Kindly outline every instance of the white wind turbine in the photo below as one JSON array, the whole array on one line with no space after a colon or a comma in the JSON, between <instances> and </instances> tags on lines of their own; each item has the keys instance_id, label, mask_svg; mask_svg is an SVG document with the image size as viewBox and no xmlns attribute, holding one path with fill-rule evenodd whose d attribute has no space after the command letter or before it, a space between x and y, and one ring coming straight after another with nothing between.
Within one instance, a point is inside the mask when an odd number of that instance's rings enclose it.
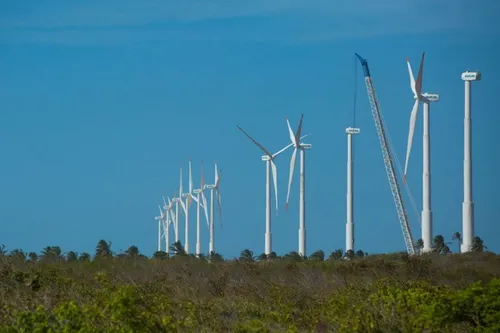
<instances>
[{"instance_id":1,"label":"white wind turbine","mask_svg":"<svg viewBox=\"0 0 500 333\"><path fill-rule=\"evenodd\" d=\"M173 210L173 204L170 198L168 197L167 196L168 204L167 203L164 197L163 198L164 205L163 207L165 211L165 215L166 219L164 227L164 233L166 250L165 252L169 253L170 239L170 224L174 224L175 218Z\"/></svg>"},{"instance_id":2,"label":"white wind turbine","mask_svg":"<svg viewBox=\"0 0 500 333\"><path fill-rule=\"evenodd\" d=\"M306 256L306 240L305 217L305 151L312 148L312 144L305 144L300 142L303 118L303 114L302 113L296 133L294 135L287 117L287 123L291 140L294 147L294 151L291 158L288 188L286 203L286 208L287 210L290 196L290 191L294 172L297 150L300 150L300 171L299 214L299 220L298 251L300 256Z\"/></svg>"},{"instance_id":3,"label":"white wind turbine","mask_svg":"<svg viewBox=\"0 0 500 333\"><path fill-rule=\"evenodd\" d=\"M266 214L265 249L265 254L268 255L272 252L272 245L271 222L271 185L270 187L271 169L274 187L276 208L276 214L278 214L278 201L277 178L277 168L275 164L274 159L280 154L293 145L292 143L283 148L274 154L272 154L259 143L254 139L239 126L236 127L244 134L256 145L266 154L262 156L261 159L266 162Z\"/></svg>"},{"instance_id":4,"label":"white wind turbine","mask_svg":"<svg viewBox=\"0 0 500 333\"><path fill-rule=\"evenodd\" d=\"M175 195L172 199L172 203L175 203L175 210L173 222L174 226L175 242L178 242L180 238L179 235L179 201L183 206L183 203L181 199L181 195L178 196L180 197L175 197ZM181 183L181 187L179 193L182 193L182 181ZM182 169L181 171L181 178L182 176Z\"/></svg>"},{"instance_id":5,"label":"white wind turbine","mask_svg":"<svg viewBox=\"0 0 500 333\"><path fill-rule=\"evenodd\" d=\"M158 222L158 251L161 251L161 229L165 216L163 211L160 205L158 205L159 211L160 211L160 215L155 217L155 221L156 219Z\"/></svg>"},{"instance_id":6,"label":"white wind turbine","mask_svg":"<svg viewBox=\"0 0 500 333\"><path fill-rule=\"evenodd\" d=\"M431 198L431 180L430 167L431 163L430 152L430 119L429 115L430 107L430 102L435 102L439 100L439 94L434 94L422 93L422 88L423 72L425 51L422 56L416 82L408 58L407 63L411 88L414 94L415 101L410 118L410 124L403 181L405 184L412 142L418 111L419 102L422 102L424 106L423 111L424 114L423 125L423 202L422 213L421 218L422 238L424 245L423 252L430 252L432 249L432 221Z\"/></svg>"},{"instance_id":7,"label":"white wind turbine","mask_svg":"<svg viewBox=\"0 0 500 333\"><path fill-rule=\"evenodd\" d=\"M214 205L217 199L219 214L219 218L221 222L222 227L222 216L221 201L220 188L219 190L220 184L220 176L218 171L217 164L215 164L215 184L210 185L206 185L206 188L210 190L210 213L209 232L210 236L209 245L209 255L215 253L214 238ZM206 198L202 192L202 198L204 207L206 207ZM216 200L214 197L216 194Z\"/></svg>"},{"instance_id":8,"label":"white wind turbine","mask_svg":"<svg viewBox=\"0 0 500 333\"><path fill-rule=\"evenodd\" d=\"M201 237L200 214L200 206L204 209L205 216L207 224L207 227L209 227L209 221L207 209L206 204L206 199L204 196L203 192L205 188L204 177L203 165L203 161L201 161L201 176L200 189L193 190L193 193L196 194L197 210L197 228L196 232L197 236L196 247L196 256L199 257L201 256ZM203 204L201 203L203 200Z\"/></svg>"},{"instance_id":9,"label":"white wind turbine","mask_svg":"<svg viewBox=\"0 0 500 333\"><path fill-rule=\"evenodd\" d=\"M181 201L182 208L185 214L185 241L184 248L187 254L189 254L189 209L191 204L191 200L197 201L197 198L193 194L192 174L191 165L191 161L189 159L189 174L188 193L182 193L182 169L181 170L181 179L180 183L181 189L180 193L182 194L181 197L185 197L186 199L185 203Z\"/></svg>"}]
</instances>

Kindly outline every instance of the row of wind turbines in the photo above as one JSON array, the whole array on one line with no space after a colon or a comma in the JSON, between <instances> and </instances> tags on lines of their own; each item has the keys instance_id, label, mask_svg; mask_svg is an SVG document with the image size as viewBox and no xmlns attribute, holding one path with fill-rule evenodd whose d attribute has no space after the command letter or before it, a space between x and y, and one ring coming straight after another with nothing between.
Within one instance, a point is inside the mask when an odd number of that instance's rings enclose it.
<instances>
[{"instance_id":1,"label":"row of wind turbines","mask_svg":"<svg viewBox=\"0 0 500 333\"><path fill-rule=\"evenodd\" d=\"M183 182L182 167L180 170L180 181L179 188L172 198L168 197L163 197L163 206L158 205L160 215L155 217L158 222L158 251L162 250L161 244L162 238L165 240L165 252L169 253L170 239L170 227L173 226L174 232L175 242L179 242L180 238L179 227L180 206L185 218L185 234L184 249L188 255L190 250L189 235L189 214L192 202L196 202L196 256L202 255L201 244L201 208L203 208L205 218L209 232L209 254L215 253L215 200L218 205L219 218L222 226L222 212L220 188L220 175L216 162L214 171L215 175L213 184L206 184L204 177L204 166L202 160L201 167L200 187L197 189L193 189L191 160L189 160L189 176L188 191L183 193ZM208 205L205 193L206 190L210 191L210 211L208 211Z\"/></svg>"},{"instance_id":2,"label":"row of wind turbines","mask_svg":"<svg viewBox=\"0 0 500 333\"><path fill-rule=\"evenodd\" d=\"M220 176L215 163L215 181L213 185L204 184L203 162L201 166L201 183L199 189L193 189L191 170L191 162L189 162L189 188L187 193L182 193L182 168L178 197L164 199L163 207L159 206L161 215L156 217L158 221L158 250L161 251L161 238L164 236L167 250L169 245L169 226L173 223L175 234L175 240L179 241L179 204L185 216L185 250L189 254L189 208L193 199L197 204L197 230L196 255L201 255L200 232L200 208L203 208L210 234L209 253L215 253L214 242L214 194L217 200L219 211L219 217L221 218ZM275 205L277 214L278 208L277 170L275 159L289 148L294 147L290 162L288 187L286 201L286 210L288 208L297 155L299 151L300 158L298 252L302 256L306 255L305 151L311 149L313 145L301 142L308 134L301 136L303 119L302 114L297 130L293 131L288 119L286 119L291 142L280 150L273 154L238 125L237 128L265 154L260 157L266 164L266 180L265 187L266 191L265 224L265 255L272 254L271 213L272 209L271 178L274 186ZM414 134L418 114L419 104L423 103L423 168L422 175L423 197L421 219L421 232L424 245L422 252L428 252L432 250L433 229L431 198L430 127L430 103L439 101L439 94L432 93L422 93L422 87L425 51L422 55L416 81L408 58L406 59L410 81L410 86L415 100L410 117L406 156L403 179L405 185ZM461 252L471 251L474 236L472 186L471 137L471 110L470 103L471 81L477 81L481 79L481 73L467 71L462 74L462 78L465 82L464 150L464 178L463 225L463 238ZM347 135L347 190L346 235L346 252L350 250L354 251L354 217L352 136L361 133L359 128L347 127L345 131ZM204 191L210 189L210 217L207 208L207 202Z\"/></svg>"}]
</instances>

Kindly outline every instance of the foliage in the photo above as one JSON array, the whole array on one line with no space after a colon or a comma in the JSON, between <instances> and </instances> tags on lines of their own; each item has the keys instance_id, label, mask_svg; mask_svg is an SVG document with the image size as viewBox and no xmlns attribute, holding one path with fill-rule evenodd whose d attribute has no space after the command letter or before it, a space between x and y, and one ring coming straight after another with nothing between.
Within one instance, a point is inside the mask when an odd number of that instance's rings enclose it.
<instances>
[{"instance_id":1,"label":"foliage","mask_svg":"<svg viewBox=\"0 0 500 333\"><path fill-rule=\"evenodd\" d=\"M403 254L369 255L360 250L344 254L342 250L333 251L326 261L324 251L318 250L306 258L293 251L280 258L275 254L256 257L250 249L244 249L237 260L226 260L217 252L198 258L186 254L180 242L173 246L173 255L158 250L149 260L133 245L121 254L113 254L109 242L99 241L94 259L88 254L69 251L65 255L58 246L47 246L39 257L25 254L22 250L2 251L0 255L0 332L267 332L353 332L500 332L500 256L487 252L441 255L436 252L414 257Z\"/></svg>"}]
</instances>

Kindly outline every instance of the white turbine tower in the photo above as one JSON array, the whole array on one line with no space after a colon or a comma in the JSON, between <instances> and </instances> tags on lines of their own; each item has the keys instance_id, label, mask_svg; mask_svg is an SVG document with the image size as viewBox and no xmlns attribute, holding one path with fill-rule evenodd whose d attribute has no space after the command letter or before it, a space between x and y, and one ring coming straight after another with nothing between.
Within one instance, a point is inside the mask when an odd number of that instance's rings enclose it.
<instances>
[{"instance_id":1,"label":"white turbine tower","mask_svg":"<svg viewBox=\"0 0 500 333\"><path fill-rule=\"evenodd\" d=\"M175 203L175 208L174 221L173 219L175 238L175 242L179 242L180 237L179 236L179 204L180 202L182 207L183 203L180 194L179 197L175 197L175 195L172 199L172 203ZM181 187L178 193L182 193L182 181L181 183ZM181 171L181 178L182 176L182 169Z\"/></svg>"},{"instance_id":2,"label":"white turbine tower","mask_svg":"<svg viewBox=\"0 0 500 333\"><path fill-rule=\"evenodd\" d=\"M423 252L430 252L432 249L432 219L431 196L431 178L430 167L431 163L430 150L430 102L435 102L439 100L439 94L434 94L422 93L422 89L423 71L425 52L423 52L421 60L417 80L415 81L409 60L407 58L407 63L411 88L414 94L415 101L410 118L410 125L403 182L406 183L406 178L412 142L418 111L418 107L420 102L424 104L423 111L423 174L423 185L423 202L421 219L422 237L424 245Z\"/></svg>"},{"instance_id":3,"label":"white turbine tower","mask_svg":"<svg viewBox=\"0 0 500 333\"><path fill-rule=\"evenodd\" d=\"M191 163L189 159L189 175L188 192L186 193L179 192L183 194L180 196L186 198L185 203L181 201L182 208L185 214L185 241L184 248L187 254L189 254L189 209L191 204L191 200L197 200L195 196L193 196L193 191ZM182 189L182 168L181 170L181 189Z\"/></svg>"},{"instance_id":4,"label":"white turbine tower","mask_svg":"<svg viewBox=\"0 0 500 333\"><path fill-rule=\"evenodd\" d=\"M360 129L348 127L345 131L347 135L347 208L346 235L346 254L348 250L354 251L354 225L353 198L353 173L352 150L352 135L360 134Z\"/></svg>"},{"instance_id":5,"label":"white turbine tower","mask_svg":"<svg viewBox=\"0 0 500 333\"><path fill-rule=\"evenodd\" d=\"M312 148L312 144L305 144L300 142L303 118L303 114L302 113L297 131L294 135L289 122L287 118L287 123L291 140L294 147L294 151L291 158L288 188L286 203L286 210L288 206L292 181L293 177L297 150L300 150L300 171L299 214L299 223L298 246L299 255L306 256L306 240L305 217L305 151Z\"/></svg>"},{"instance_id":6,"label":"white turbine tower","mask_svg":"<svg viewBox=\"0 0 500 333\"><path fill-rule=\"evenodd\" d=\"M158 251L161 251L161 229L165 216L162 209L160 205L158 205L159 211L160 211L160 215L155 217L155 221L156 219L158 222Z\"/></svg>"},{"instance_id":7,"label":"white turbine tower","mask_svg":"<svg viewBox=\"0 0 500 333\"><path fill-rule=\"evenodd\" d=\"M477 81L481 80L481 72L471 72L467 71L462 73L461 77L465 84L464 117L464 195L462 217L462 240L461 253L472 251L474 232L474 205L472 193L472 165L471 146L472 140L471 117L471 81Z\"/></svg>"},{"instance_id":8,"label":"white turbine tower","mask_svg":"<svg viewBox=\"0 0 500 333\"><path fill-rule=\"evenodd\" d=\"M220 186L220 176L218 171L217 164L215 164L215 184L210 185L206 185L206 188L210 190L210 213L209 232L210 236L209 245L209 255L215 252L215 247L214 240L215 242L214 234L215 230L214 223L214 209L215 201L217 199L219 213L219 217L222 226L222 222L221 197L219 188ZM206 207L206 200L202 192L202 196L204 207ZM217 197L215 200L214 195Z\"/></svg>"},{"instance_id":9,"label":"white turbine tower","mask_svg":"<svg viewBox=\"0 0 500 333\"><path fill-rule=\"evenodd\" d=\"M201 256L201 236L200 215L200 206L204 209L205 216L207 224L207 227L209 227L209 221L207 209L206 204L206 199L204 196L203 192L205 188L204 177L204 173L203 160L201 163L201 176L200 189L193 190L193 193L196 194L197 210L197 228L196 232L197 236L196 247L196 256L199 257ZM203 205L202 203L203 200Z\"/></svg>"}]
</instances>

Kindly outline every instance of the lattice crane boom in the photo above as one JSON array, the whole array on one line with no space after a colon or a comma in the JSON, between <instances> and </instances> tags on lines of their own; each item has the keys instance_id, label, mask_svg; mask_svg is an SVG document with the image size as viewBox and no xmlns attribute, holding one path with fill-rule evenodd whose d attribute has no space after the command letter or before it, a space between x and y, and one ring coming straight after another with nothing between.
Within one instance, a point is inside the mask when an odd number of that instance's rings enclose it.
<instances>
[{"instance_id":1,"label":"lattice crane boom","mask_svg":"<svg viewBox=\"0 0 500 333\"><path fill-rule=\"evenodd\" d=\"M358 54L355 54L361 63L365 78L365 82L372 114L375 124L382 152L384 164L389 183L393 198L395 204L399 222L401 227L405 244L409 255L413 255L416 253L410 226L404 204L399 185L397 179L389 147L389 143L386 136L378 101L372 81L367 61Z\"/></svg>"}]
</instances>

